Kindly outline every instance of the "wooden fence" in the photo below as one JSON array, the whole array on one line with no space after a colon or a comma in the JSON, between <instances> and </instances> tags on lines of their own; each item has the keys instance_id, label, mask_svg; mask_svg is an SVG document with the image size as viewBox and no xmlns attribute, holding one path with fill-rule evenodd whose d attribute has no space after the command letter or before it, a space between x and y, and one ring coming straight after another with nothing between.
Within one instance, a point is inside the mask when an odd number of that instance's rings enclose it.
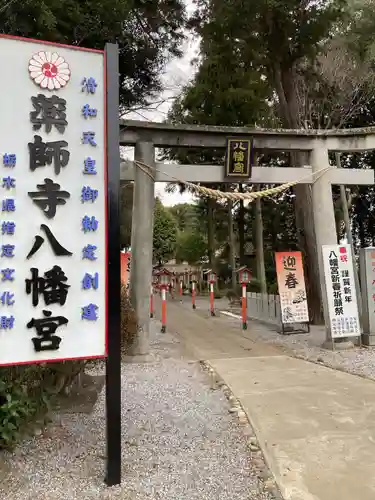
<instances>
[{"instance_id":1,"label":"wooden fence","mask_svg":"<svg viewBox=\"0 0 375 500\"><path fill-rule=\"evenodd\" d=\"M247 295L247 313L249 318L257 319L262 321L269 322L275 324L281 324L281 319L280 300L279 295L267 294L248 292Z\"/></svg>"}]
</instances>

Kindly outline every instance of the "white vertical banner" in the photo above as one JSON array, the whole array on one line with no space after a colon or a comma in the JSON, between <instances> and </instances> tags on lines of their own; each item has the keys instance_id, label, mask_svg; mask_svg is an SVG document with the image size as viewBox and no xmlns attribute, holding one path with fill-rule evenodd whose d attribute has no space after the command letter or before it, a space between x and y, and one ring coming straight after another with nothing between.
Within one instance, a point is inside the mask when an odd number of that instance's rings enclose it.
<instances>
[{"instance_id":1,"label":"white vertical banner","mask_svg":"<svg viewBox=\"0 0 375 500\"><path fill-rule=\"evenodd\" d=\"M329 314L332 338L348 337L361 335L355 285L353 264L350 245L324 245L322 248L325 280L327 292Z\"/></svg>"},{"instance_id":2,"label":"white vertical banner","mask_svg":"<svg viewBox=\"0 0 375 500\"><path fill-rule=\"evenodd\" d=\"M8 37L0 37L0 59L2 68L11 68L11 77L0 78L0 93L3 97L0 115L1 226L0 249L0 365L106 356L107 306L106 298L107 268L107 213L105 63L103 51L88 50Z\"/></svg>"}]
</instances>

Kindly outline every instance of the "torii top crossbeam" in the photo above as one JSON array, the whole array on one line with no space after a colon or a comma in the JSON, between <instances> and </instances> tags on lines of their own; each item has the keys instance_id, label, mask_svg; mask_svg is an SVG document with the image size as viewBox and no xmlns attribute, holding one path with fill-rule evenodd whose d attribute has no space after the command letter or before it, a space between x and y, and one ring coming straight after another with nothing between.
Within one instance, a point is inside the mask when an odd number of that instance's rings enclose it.
<instances>
[{"instance_id":1,"label":"torii top crossbeam","mask_svg":"<svg viewBox=\"0 0 375 500\"><path fill-rule=\"evenodd\" d=\"M303 151L312 151L318 142L327 151L363 151L375 149L375 127L351 129L309 130L301 129L267 129L255 128L176 124L129 120L120 120L120 144L124 146L134 145L138 142L152 142L157 147L225 148L227 136L235 136L252 137L254 141L254 148L258 150Z\"/></svg>"},{"instance_id":2,"label":"torii top crossbeam","mask_svg":"<svg viewBox=\"0 0 375 500\"><path fill-rule=\"evenodd\" d=\"M120 123L120 144L129 146L144 142L151 143L156 147L225 148L228 136L252 137L255 150L303 151L310 152L314 150L325 151L359 151L375 149L375 127L356 129L328 130L306 130L266 129L239 127L226 127L162 123L141 121L123 120ZM155 180L163 182L173 181L173 177L183 181L210 183L231 182L225 178L222 167L215 165L180 165L168 163L156 163ZM266 184L281 184L296 180L309 184L313 182L312 169L307 168L257 167L253 172L251 179L244 179L243 183ZM362 169L335 169L325 175L325 180L331 184L356 185L368 185L374 182L374 172ZM133 164L128 162L121 165L121 180L127 181L135 179Z\"/></svg>"}]
</instances>

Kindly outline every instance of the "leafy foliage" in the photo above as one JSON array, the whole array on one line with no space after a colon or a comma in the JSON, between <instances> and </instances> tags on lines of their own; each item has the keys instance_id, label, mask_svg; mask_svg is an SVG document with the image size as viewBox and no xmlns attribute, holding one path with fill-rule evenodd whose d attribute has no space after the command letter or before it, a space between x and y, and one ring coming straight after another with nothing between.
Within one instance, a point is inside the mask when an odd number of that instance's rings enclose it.
<instances>
[{"instance_id":1,"label":"leafy foliage","mask_svg":"<svg viewBox=\"0 0 375 500\"><path fill-rule=\"evenodd\" d=\"M176 255L176 260L180 262L186 262L191 265L197 264L202 258L206 256L207 252L207 244L201 233L196 231L190 230L188 231L184 231L179 233L177 240Z\"/></svg>"},{"instance_id":2,"label":"leafy foliage","mask_svg":"<svg viewBox=\"0 0 375 500\"><path fill-rule=\"evenodd\" d=\"M330 35L332 29L344 16L344 9L347 4L346 0L321 1L307 0L255 0L251 2L244 3L239 0L195 0L196 10L190 23L193 27L202 37L202 51L206 54L215 48L217 54L224 54L223 50L228 50L237 56L235 60L239 67L243 61L254 61L253 67L262 66L262 70L267 70L267 77L272 77L272 67L282 63L283 67L292 66L300 59L306 57L311 59L316 55L320 42Z\"/></svg>"},{"instance_id":3,"label":"leafy foliage","mask_svg":"<svg viewBox=\"0 0 375 500\"><path fill-rule=\"evenodd\" d=\"M118 43L120 51L120 98L123 111L136 104L145 105L149 96L161 89L160 76L166 61L172 56L180 55L179 46L183 38L184 15L184 6L182 0L149 0L145 2L134 0L40 0L25 0L21 1L8 1L0 9L0 33L8 34L97 49L103 49L106 42Z\"/></svg>"},{"instance_id":4,"label":"leafy foliage","mask_svg":"<svg viewBox=\"0 0 375 500\"><path fill-rule=\"evenodd\" d=\"M161 265L173 257L176 249L177 235L178 229L176 220L168 209L169 208L164 207L160 200L157 197L155 201L154 218L153 247L153 259Z\"/></svg>"},{"instance_id":5,"label":"leafy foliage","mask_svg":"<svg viewBox=\"0 0 375 500\"><path fill-rule=\"evenodd\" d=\"M176 220L178 227L179 231L185 231L183 230L193 229L200 226L201 222L199 219L200 214L197 206L193 204L186 203L182 203L173 206L169 208L170 213L173 215Z\"/></svg>"},{"instance_id":6,"label":"leafy foliage","mask_svg":"<svg viewBox=\"0 0 375 500\"><path fill-rule=\"evenodd\" d=\"M16 366L0 368L0 448L9 448L36 424L43 426L47 419L51 403L55 397L64 392L66 388L72 385L78 374L84 370L86 362L82 361L64 361L66 362Z\"/></svg>"},{"instance_id":7,"label":"leafy foliage","mask_svg":"<svg viewBox=\"0 0 375 500\"><path fill-rule=\"evenodd\" d=\"M10 388L6 382L0 379L0 448L9 448L20 436L20 430L25 421L26 420L31 418L35 415L37 407L35 401L28 399L27 394L19 387Z\"/></svg>"}]
</instances>

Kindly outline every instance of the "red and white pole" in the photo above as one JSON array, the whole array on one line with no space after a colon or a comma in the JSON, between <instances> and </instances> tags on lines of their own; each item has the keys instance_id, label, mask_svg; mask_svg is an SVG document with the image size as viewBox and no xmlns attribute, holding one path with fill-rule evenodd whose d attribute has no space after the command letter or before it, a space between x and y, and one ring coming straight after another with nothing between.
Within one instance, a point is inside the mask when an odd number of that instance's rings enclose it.
<instances>
[{"instance_id":1,"label":"red and white pole","mask_svg":"<svg viewBox=\"0 0 375 500\"><path fill-rule=\"evenodd\" d=\"M180 301L182 304L183 300L182 301L183 294L183 282L181 279L179 282L179 289Z\"/></svg>"},{"instance_id":2,"label":"red and white pole","mask_svg":"<svg viewBox=\"0 0 375 500\"><path fill-rule=\"evenodd\" d=\"M246 330L247 328L247 295L246 297L247 288L246 283L242 283L242 329Z\"/></svg>"},{"instance_id":3,"label":"red and white pole","mask_svg":"<svg viewBox=\"0 0 375 500\"><path fill-rule=\"evenodd\" d=\"M151 285L150 300L150 318L153 318L154 316L154 296L153 298L154 292L153 285Z\"/></svg>"},{"instance_id":4,"label":"red and white pole","mask_svg":"<svg viewBox=\"0 0 375 500\"><path fill-rule=\"evenodd\" d=\"M192 281L192 308L195 309L196 309L195 298L195 281Z\"/></svg>"},{"instance_id":5,"label":"red and white pole","mask_svg":"<svg viewBox=\"0 0 375 500\"><path fill-rule=\"evenodd\" d=\"M161 333L165 333L166 331L166 295L167 291L165 287L163 285L161 289L162 305L162 316L161 320L162 322Z\"/></svg>"},{"instance_id":6,"label":"red and white pole","mask_svg":"<svg viewBox=\"0 0 375 500\"><path fill-rule=\"evenodd\" d=\"M211 316L215 316L214 303L214 283L212 282L210 282L210 310Z\"/></svg>"}]
</instances>

